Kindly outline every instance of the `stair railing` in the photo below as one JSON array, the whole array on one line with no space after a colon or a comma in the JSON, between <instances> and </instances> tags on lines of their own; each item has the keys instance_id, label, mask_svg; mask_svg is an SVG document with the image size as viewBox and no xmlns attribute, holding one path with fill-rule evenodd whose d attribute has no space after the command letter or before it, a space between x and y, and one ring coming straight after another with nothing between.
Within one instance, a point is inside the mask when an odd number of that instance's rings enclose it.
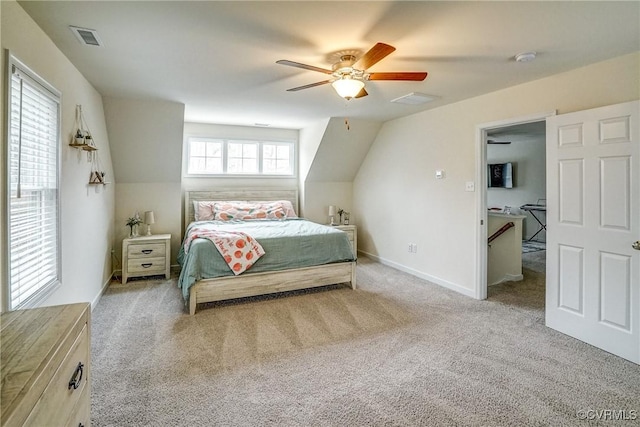
<instances>
[{"instance_id":1,"label":"stair railing","mask_svg":"<svg viewBox=\"0 0 640 427\"><path fill-rule=\"evenodd\" d=\"M497 238L511 228L515 226L513 222L508 222L503 226L495 232L488 238L488 243L490 247L491 242Z\"/></svg>"}]
</instances>

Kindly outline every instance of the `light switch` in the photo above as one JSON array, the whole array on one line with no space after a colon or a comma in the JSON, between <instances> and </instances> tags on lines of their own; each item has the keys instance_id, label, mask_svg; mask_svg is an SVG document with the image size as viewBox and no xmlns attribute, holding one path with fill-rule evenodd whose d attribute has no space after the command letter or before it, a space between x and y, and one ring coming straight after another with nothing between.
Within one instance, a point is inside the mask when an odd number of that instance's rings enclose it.
<instances>
[{"instance_id":1,"label":"light switch","mask_svg":"<svg viewBox=\"0 0 640 427\"><path fill-rule=\"evenodd\" d=\"M445 176L445 171L443 170L436 170L436 179L443 179Z\"/></svg>"},{"instance_id":2,"label":"light switch","mask_svg":"<svg viewBox=\"0 0 640 427\"><path fill-rule=\"evenodd\" d=\"M468 192L474 192L475 190L475 183L472 181L467 181L465 185L465 191Z\"/></svg>"}]
</instances>

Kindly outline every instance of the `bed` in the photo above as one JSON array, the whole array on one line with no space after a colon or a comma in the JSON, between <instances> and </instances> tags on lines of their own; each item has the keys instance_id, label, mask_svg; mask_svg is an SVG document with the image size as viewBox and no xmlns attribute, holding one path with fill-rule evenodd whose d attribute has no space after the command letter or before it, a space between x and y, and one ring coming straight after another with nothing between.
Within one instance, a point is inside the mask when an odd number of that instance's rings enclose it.
<instances>
[{"instance_id":1,"label":"bed","mask_svg":"<svg viewBox=\"0 0 640 427\"><path fill-rule=\"evenodd\" d=\"M191 315L195 314L197 304L344 283L356 289L356 257L345 233L332 227L316 224L301 218L272 219L241 221L236 220L224 221L214 220L196 221L196 205L200 204L231 201L248 203L288 201L295 212L298 212L298 195L296 189L229 189L223 190L186 192L184 208L184 236L178 259L182 267L178 285L181 289ZM194 234L188 232L196 227L200 232L211 229L243 231L264 247L264 255L244 273L235 275L229 266L223 268L219 265L224 258L212 242L204 238L193 239ZM319 260L311 260L311 247L326 249L319 254ZM283 249L292 245L297 254L287 256ZM279 236L292 235L294 239L285 244ZM291 259L292 264L282 263L283 258ZM306 236L307 231L315 237ZM308 239L321 239L312 241Z\"/></svg>"}]
</instances>

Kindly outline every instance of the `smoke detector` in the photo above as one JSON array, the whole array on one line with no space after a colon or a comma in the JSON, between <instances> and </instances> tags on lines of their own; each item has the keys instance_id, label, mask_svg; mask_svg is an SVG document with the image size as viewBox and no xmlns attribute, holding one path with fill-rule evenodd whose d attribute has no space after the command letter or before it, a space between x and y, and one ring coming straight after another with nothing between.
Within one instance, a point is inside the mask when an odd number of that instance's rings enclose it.
<instances>
[{"instance_id":1,"label":"smoke detector","mask_svg":"<svg viewBox=\"0 0 640 427\"><path fill-rule=\"evenodd\" d=\"M536 57L536 53L535 51L531 51L529 52L525 52L518 54L514 57L517 62L528 62L533 61Z\"/></svg>"}]
</instances>

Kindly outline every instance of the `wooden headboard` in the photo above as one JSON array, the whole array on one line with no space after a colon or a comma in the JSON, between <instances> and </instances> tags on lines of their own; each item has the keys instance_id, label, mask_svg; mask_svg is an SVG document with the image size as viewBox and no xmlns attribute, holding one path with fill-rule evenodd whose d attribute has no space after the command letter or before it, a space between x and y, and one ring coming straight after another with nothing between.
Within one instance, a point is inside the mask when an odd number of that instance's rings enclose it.
<instances>
[{"instance_id":1,"label":"wooden headboard","mask_svg":"<svg viewBox=\"0 0 640 427\"><path fill-rule=\"evenodd\" d=\"M269 201L286 200L291 202L296 212L299 213L298 204L298 189L273 189L275 188L253 189L232 188L226 189L200 191L189 191L185 193L184 218L184 232L189 224L195 220L193 201Z\"/></svg>"}]
</instances>

